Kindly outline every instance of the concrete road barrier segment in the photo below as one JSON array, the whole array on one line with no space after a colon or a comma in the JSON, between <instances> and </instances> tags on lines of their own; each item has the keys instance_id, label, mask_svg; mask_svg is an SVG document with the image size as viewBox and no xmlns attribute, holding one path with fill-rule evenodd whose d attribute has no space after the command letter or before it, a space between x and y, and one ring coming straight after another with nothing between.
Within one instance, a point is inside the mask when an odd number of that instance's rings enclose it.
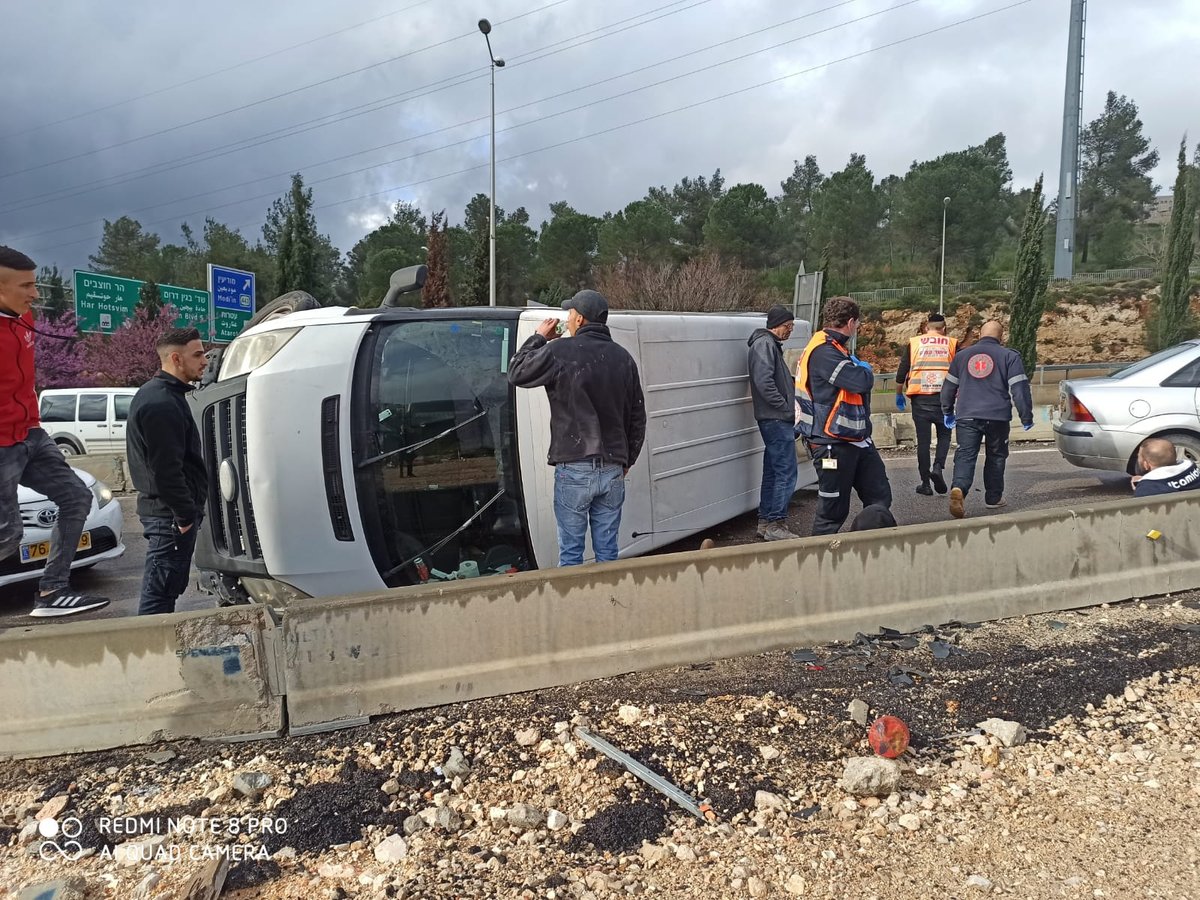
<instances>
[{"instance_id":1,"label":"concrete road barrier segment","mask_svg":"<svg viewBox=\"0 0 1200 900\"><path fill-rule=\"evenodd\" d=\"M99 749L176 738L224 738L278 736L284 728L281 672L276 660L276 629L267 608L246 606L193 613L47 625L0 633L0 756L29 757Z\"/></svg>"},{"instance_id":2,"label":"concrete road barrier segment","mask_svg":"<svg viewBox=\"0 0 1200 900\"><path fill-rule=\"evenodd\" d=\"M1152 502L1128 500L1078 509L1045 510L983 519L635 559L628 561L294 604L284 612L288 720L294 729L311 730L359 722L371 715L564 684L633 671L844 638L885 625L905 630L955 619L973 621L1004 618L1200 587L1200 501L1178 497ZM1164 534L1160 541L1146 539L1152 528Z\"/></svg>"},{"instance_id":3,"label":"concrete road barrier segment","mask_svg":"<svg viewBox=\"0 0 1200 900\"><path fill-rule=\"evenodd\" d=\"M109 485L112 490L120 492L133 489L126 460L123 456L111 456L88 455L68 457L68 463L77 468L87 472Z\"/></svg>"}]
</instances>

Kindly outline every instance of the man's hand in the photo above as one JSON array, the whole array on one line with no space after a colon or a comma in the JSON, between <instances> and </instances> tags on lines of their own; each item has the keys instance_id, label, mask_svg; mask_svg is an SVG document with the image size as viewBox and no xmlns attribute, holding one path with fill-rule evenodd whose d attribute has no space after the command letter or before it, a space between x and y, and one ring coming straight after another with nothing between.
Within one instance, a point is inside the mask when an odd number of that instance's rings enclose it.
<instances>
[{"instance_id":1,"label":"man's hand","mask_svg":"<svg viewBox=\"0 0 1200 900\"><path fill-rule=\"evenodd\" d=\"M1138 483L1142 480L1143 476L1139 475L1135 475L1131 477L1130 482L1131 489L1135 489Z\"/></svg>"},{"instance_id":2,"label":"man's hand","mask_svg":"<svg viewBox=\"0 0 1200 900\"><path fill-rule=\"evenodd\" d=\"M906 408L906 397L902 394L896 393L895 403L897 410L903 412Z\"/></svg>"},{"instance_id":3,"label":"man's hand","mask_svg":"<svg viewBox=\"0 0 1200 900\"><path fill-rule=\"evenodd\" d=\"M949 429L955 428L956 422L956 417L953 415L944 415L943 419L945 427Z\"/></svg>"},{"instance_id":4,"label":"man's hand","mask_svg":"<svg viewBox=\"0 0 1200 900\"><path fill-rule=\"evenodd\" d=\"M194 522L185 526L176 526L178 531L181 535L185 534L189 531L194 527Z\"/></svg>"},{"instance_id":5,"label":"man's hand","mask_svg":"<svg viewBox=\"0 0 1200 900\"><path fill-rule=\"evenodd\" d=\"M629 467L624 467L623 470L623 478L628 476L630 469Z\"/></svg>"},{"instance_id":6,"label":"man's hand","mask_svg":"<svg viewBox=\"0 0 1200 900\"><path fill-rule=\"evenodd\" d=\"M548 341L555 339L560 336L558 332L558 328L560 320L556 318L547 318L537 327L536 332Z\"/></svg>"},{"instance_id":7,"label":"man's hand","mask_svg":"<svg viewBox=\"0 0 1200 900\"><path fill-rule=\"evenodd\" d=\"M855 365L863 368L873 373L873 367L868 363L860 359L855 355L851 353L850 359Z\"/></svg>"}]
</instances>

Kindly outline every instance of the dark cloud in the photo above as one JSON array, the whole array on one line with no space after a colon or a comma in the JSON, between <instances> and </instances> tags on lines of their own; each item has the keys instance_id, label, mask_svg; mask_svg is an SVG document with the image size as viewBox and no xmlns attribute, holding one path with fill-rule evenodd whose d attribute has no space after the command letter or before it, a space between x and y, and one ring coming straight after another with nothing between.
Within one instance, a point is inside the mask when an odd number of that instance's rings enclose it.
<instances>
[{"instance_id":1,"label":"dark cloud","mask_svg":"<svg viewBox=\"0 0 1200 900\"><path fill-rule=\"evenodd\" d=\"M851 152L864 152L877 177L904 171L910 163L1006 132L1017 185L1030 184L1040 171L1057 182L1068 3L1035 0L991 17L841 62L834 61L1004 6L1012 0L924 0L889 10L898 0L679 0L568 0L522 17L552 0L495 0L483 5L451 0L372 0L166 4L142 0L113 4L72 0L5 10L11 37L0 59L0 82L6 86L0 157L0 177L0 241L26 247L42 261L83 267L100 234L99 220L130 214L172 241L183 219L199 225L207 214L256 236L263 213L296 169L314 186L320 226L345 250L402 198L457 219L470 195L488 190L488 92L486 47L474 24L482 13L494 21L493 49L511 63L497 76L498 202L508 210L524 204L537 222L559 198L597 215L642 197L647 187L722 168L730 182L757 181L776 191L795 159L814 152L826 171L841 167ZM1089 6L1084 119L1097 115L1110 88L1138 102L1147 133L1165 157L1156 180L1171 184L1174 146L1187 128L1197 131L1195 93L1182 73L1200 34L1200 0L1130 0ZM220 148L364 106L371 112L233 153ZM813 71L677 113L676 108L808 69ZM571 48L604 32L596 29L638 16L658 20ZM704 47L808 13L810 17L712 50ZM825 32L724 66L720 62L814 32ZM273 52L373 18L377 21L283 53ZM223 155L190 164L174 162L211 149ZM209 77L199 76L271 53L270 57ZM631 75L623 74L677 56L684 58ZM633 89L707 68L645 90ZM91 190L106 179L125 182ZM151 167L147 178L126 175Z\"/></svg>"}]
</instances>

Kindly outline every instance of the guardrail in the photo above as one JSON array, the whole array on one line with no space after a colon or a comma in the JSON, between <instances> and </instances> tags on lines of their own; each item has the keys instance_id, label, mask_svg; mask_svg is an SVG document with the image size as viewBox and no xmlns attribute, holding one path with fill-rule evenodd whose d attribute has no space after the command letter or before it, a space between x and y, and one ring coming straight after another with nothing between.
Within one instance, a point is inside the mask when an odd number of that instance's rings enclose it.
<instances>
[{"instance_id":1,"label":"guardrail","mask_svg":"<svg viewBox=\"0 0 1200 900\"><path fill-rule=\"evenodd\" d=\"M0 756L38 756L189 737L236 739L346 727L380 714L571 683L593 678L844 638L885 625L905 631L953 619L978 622L1200 588L1200 530L1194 527L1200 500L1184 494L910 527L724 548L301 602L276 611L257 606L15 630L0 635L0 708L6 710Z\"/></svg>"},{"instance_id":2,"label":"guardrail","mask_svg":"<svg viewBox=\"0 0 1200 900\"><path fill-rule=\"evenodd\" d=\"M1032 384L1043 385L1047 383L1053 384L1070 379L1072 372L1076 373L1076 377L1087 377L1110 374L1131 365L1132 361L1111 363L1077 363L1040 365L1036 368L1034 376L1030 380ZM890 373L876 373L874 392L895 391L896 372ZM1046 377L1046 372L1052 373L1048 383ZM1060 377L1053 376L1060 373Z\"/></svg>"}]
</instances>

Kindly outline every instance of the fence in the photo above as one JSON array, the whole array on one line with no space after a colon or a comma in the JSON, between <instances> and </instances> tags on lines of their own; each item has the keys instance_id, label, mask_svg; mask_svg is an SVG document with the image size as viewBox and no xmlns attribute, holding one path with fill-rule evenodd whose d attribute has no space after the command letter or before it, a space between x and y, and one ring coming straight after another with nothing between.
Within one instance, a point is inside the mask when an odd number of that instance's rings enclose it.
<instances>
[{"instance_id":1,"label":"fence","mask_svg":"<svg viewBox=\"0 0 1200 900\"><path fill-rule=\"evenodd\" d=\"M1152 268L1126 268L1093 273L1078 273L1070 279L1053 279L1052 284L1073 283L1105 283L1156 278L1160 271ZM857 302L876 302L914 296L928 297L937 295L940 289L932 284L896 288L889 288L870 291L851 292L849 296ZM1013 287L1013 277L1006 277L993 280L945 284L944 294L949 297L986 290L1012 291ZM1200 266L1192 266L1189 271L1193 275L1200 275Z\"/></svg>"},{"instance_id":2,"label":"fence","mask_svg":"<svg viewBox=\"0 0 1200 900\"><path fill-rule=\"evenodd\" d=\"M1039 365L1030 380L1032 384L1044 385L1048 383L1053 384L1070 379L1072 372L1089 377L1107 375L1133 364L1127 360L1125 362L1100 362ZM874 392L892 392L895 388L895 373L876 373Z\"/></svg>"}]
</instances>

